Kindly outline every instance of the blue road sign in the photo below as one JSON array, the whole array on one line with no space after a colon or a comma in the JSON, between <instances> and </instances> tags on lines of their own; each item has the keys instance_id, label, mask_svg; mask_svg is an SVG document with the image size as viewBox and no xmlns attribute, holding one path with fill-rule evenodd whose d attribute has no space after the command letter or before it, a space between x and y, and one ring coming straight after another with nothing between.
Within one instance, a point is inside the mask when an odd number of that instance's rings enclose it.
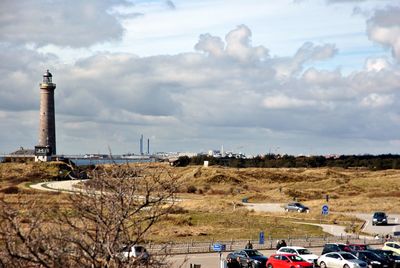
<instances>
[{"instance_id":1,"label":"blue road sign","mask_svg":"<svg viewBox=\"0 0 400 268\"><path fill-rule=\"evenodd\" d=\"M329 213L329 206L327 205L323 205L322 208L322 214L324 215L328 215Z\"/></svg>"},{"instance_id":2,"label":"blue road sign","mask_svg":"<svg viewBox=\"0 0 400 268\"><path fill-rule=\"evenodd\" d=\"M225 244L221 244L218 243L214 244L213 245L213 250L215 251L220 251L218 252L223 251L226 249L226 245Z\"/></svg>"},{"instance_id":3,"label":"blue road sign","mask_svg":"<svg viewBox=\"0 0 400 268\"><path fill-rule=\"evenodd\" d=\"M259 244L264 244L265 239L264 232L260 232L259 235Z\"/></svg>"}]
</instances>

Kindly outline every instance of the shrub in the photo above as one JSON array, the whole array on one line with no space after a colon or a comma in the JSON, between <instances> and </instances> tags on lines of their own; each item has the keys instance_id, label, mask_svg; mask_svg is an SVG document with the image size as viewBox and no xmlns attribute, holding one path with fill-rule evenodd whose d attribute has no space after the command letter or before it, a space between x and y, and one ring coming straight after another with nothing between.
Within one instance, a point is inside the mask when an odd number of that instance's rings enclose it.
<instances>
[{"instance_id":1,"label":"shrub","mask_svg":"<svg viewBox=\"0 0 400 268\"><path fill-rule=\"evenodd\" d=\"M196 193L197 189L194 185L189 185L187 188L187 193Z\"/></svg>"},{"instance_id":2,"label":"shrub","mask_svg":"<svg viewBox=\"0 0 400 268\"><path fill-rule=\"evenodd\" d=\"M10 186L8 187L7 187L3 189L0 190L2 193L7 194L15 194L19 193L20 190L19 189L17 186Z\"/></svg>"}]
</instances>

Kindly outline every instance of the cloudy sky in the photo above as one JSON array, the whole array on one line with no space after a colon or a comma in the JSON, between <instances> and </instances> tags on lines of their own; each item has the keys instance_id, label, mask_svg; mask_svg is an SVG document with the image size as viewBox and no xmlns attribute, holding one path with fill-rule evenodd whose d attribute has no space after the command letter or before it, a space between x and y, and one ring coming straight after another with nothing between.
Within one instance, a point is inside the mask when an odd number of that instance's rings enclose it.
<instances>
[{"instance_id":1,"label":"cloudy sky","mask_svg":"<svg viewBox=\"0 0 400 268\"><path fill-rule=\"evenodd\" d=\"M0 154L12 152L20 147L33 148L38 141L40 83L45 69L50 69L57 87L55 95L56 104L57 148L59 154L107 153L109 147L114 154L139 152L139 135L151 139L151 151L192 151L197 152L220 148L252 154L276 153L299 154L361 154L400 153L400 2L396 0L137 0L99 0L95 1L65 0L1 0L0 6Z\"/></svg>"}]
</instances>

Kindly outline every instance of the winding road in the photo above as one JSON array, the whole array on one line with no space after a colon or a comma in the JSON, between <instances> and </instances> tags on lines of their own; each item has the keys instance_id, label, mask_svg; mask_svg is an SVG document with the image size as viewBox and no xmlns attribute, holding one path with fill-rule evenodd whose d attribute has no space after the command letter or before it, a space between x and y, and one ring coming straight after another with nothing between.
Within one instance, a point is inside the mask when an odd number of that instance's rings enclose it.
<instances>
[{"instance_id":1,"label":"winding road","mask_svg":"<svg viewBox=\"0 0 400 268\"><path fill-rule=\"evenodd\" d=\"M400 221L399 223L400 215L398 214L389 214L388 221L388 225L382 225L376 226L372 225L372 213L369 214L365 213L346 213L344 214L354 216L365 221L362 231L369 234L374 235L380 235L393 234L400 231ZM253 209L254 211L265 212L285 212L283 206L285 205L281 203L242 203L249 209ZM345 227L343 226L324 224L312 224L313 225L321 226L324 232L336 235L346 235L349 234L345 232ZM303 224L311 224L309 223L297 222Z\"/></svg>"},{"instance_id":2,"label":"winding road","mask_svg":"<svg viewBox=\"0 0 400 268\"><path fill-rule=\"evenodd\" d=\"M347 213L345 214L355 216L365 221L365 224L363 228L363 232L368 233L372 235L380 234L381 235L392 234L396 232L400 232L400 214L389 214L389 220L388 225L373 226L371 221L372 217L372 212L371 214L361 213ZM62 192L70 193L82 191L82 189L78 188L77 185L86 180L64 180L66 181L61 181L43 182L35 184L30 185L31 188L39 190ZM285 204L279 203L243 203L248 209L252 209L259 212L284 212L283 205ZM335 235L349 235L345 231L345 227L339 225L319 224L300 222L296 223L303 224L307 224L321 226L324 232Z\"/></svg>"}]
</instances>

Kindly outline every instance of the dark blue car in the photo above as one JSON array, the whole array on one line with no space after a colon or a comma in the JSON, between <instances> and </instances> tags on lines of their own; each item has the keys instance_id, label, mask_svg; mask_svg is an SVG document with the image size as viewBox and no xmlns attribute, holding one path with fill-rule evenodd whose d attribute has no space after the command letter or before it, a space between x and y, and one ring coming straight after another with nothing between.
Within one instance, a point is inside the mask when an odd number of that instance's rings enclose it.
<instances>
[{"instance_id":1,"label":"dark blue car","mask_svg":"<svg viewBox=\"0 0 400 268\"><path fill-rule=\"evenodd\" d=\"M245 249L236 251L233 252L228 254L227 259L228 263L229 263L236 265L231 267L252 268L262 268L266 267L266 263L268 259L268 258L258 251L254 249Z\"/></svg>"}]
</instances>

